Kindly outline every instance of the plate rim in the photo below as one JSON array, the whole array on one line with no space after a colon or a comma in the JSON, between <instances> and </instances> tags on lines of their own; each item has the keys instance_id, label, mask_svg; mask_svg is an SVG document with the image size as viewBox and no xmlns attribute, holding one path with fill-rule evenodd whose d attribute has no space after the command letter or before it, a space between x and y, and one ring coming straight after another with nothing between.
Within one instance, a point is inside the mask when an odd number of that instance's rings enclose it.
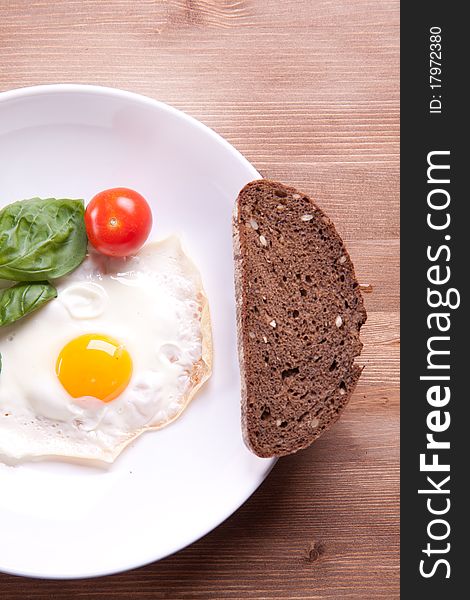
<instances>
[{"instance_id":1,"label":"plate rim","mask_svg":"<svg viewBox=\"0 0 470 600\"><path fill-rule=\"evenodd\" d=\"M93 95L110 96L129 100L158 108L186 121L200 130L206 132L216 141L222 144L231 154L242 162L253 173L253 179L259 179L263 177L247 158L229 142L223 137L210 127L184 111L169 104L146 95L118 88L93 84L69 83L51 83L17 88L0 92L0 110L3 102L42 95L65 93L83 93Z\"/></svg>"},{"instance_id":2,"label":"plate rim","mask_svg":"<svg viewBox=\"0 0 470 600\"><path fill-rule=\"evenodd\" d=\"M210 127L185 112L166 103L146 95L114 87L91 84L71 83L52 83L17 88L0 92L0 112L7 102L25 98L40 96L83 93L91 96L95 95L118 98L159 109L187 122L190 126L195 127L221 145L237 160L242 163L253 176L253 180L262 178L262 176L246 157L227 140ZM266 459L266 468L260 479L253 482L241 496L241 503L238 498L229 508L222 520L217 519L205 526L183 546L171 550L159 557L143 562L139 561L128 561L128 565L105 570L98 569L93 573L88 572L82 575L76 575L61 573L43 575L23 569L9 569L0 565L0 573L36 579L67 580L91 579L125 572L146 566L164 559L190 546L211 532L233 515L252 495L265 480L277 462L277 458Z\"/></svg>"}]
</instances>

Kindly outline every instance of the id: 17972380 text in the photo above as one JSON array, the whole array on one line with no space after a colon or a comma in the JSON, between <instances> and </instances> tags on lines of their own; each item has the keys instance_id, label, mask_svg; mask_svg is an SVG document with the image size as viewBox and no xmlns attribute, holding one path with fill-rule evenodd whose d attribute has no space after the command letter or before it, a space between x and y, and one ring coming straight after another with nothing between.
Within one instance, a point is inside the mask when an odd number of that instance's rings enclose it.
<instances>
[{"instance_id":1,"label":"id: 17972380 text","mask_svg":"<svg viewBox=\"0 0 470 600\"><path fill-rule=\"evenodd\" d=\"M429 112L432 114L440 114L442 111L442 96L441 92L442 84L442 43L441 28L437 26L432 26L429 31L429 86L432 91L432 96L429 105Z\"/></svg>"}]
</instances>

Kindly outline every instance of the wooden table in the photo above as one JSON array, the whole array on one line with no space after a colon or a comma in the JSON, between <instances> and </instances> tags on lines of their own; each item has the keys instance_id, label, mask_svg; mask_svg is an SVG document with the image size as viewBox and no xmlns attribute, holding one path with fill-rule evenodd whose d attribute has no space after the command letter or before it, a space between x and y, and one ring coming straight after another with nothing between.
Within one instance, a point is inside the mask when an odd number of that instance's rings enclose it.
<instances>
[{"instance_id":1,"label":"wooden table","mask_svg":"<svg viewBox=\"0 0 470 600\"><path fill-rule=\"evenodd\" d=\"M399 0L3 0L0 4L0 90L51 82L95 83L141 92L185 110L226 137L265 175L297 186L312 194L335 221L350 250L360 281L374 288L365 298L369 316L363 331L364 349L361 361L367 365L352 401L340 422L310 449L279 461L268 480L238 512L208 536L170 558L130 573L94 580L65 582L28 580L0 574L1 600L53 599L288 599L369 599L398 597L399 509L399 210L398 206L399 98Z\"/></svg>"}]
</instances>

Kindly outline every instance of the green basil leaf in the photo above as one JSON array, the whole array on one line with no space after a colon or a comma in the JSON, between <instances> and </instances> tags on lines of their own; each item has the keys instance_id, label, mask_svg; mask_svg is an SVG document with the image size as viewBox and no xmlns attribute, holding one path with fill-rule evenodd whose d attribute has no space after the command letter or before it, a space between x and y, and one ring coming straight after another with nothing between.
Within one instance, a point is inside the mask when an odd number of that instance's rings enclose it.
<instances>
[{"instance_id":1,"label":"green basil leaf","mask_svg":"<svg viewBox=\"0 0 470 600\"><path fill-rule=\"evenodd\" d=\"M16 281L40 281L61 277L76 268L84 259L87 249L87 238L84 220L84 200L34 198L16 202L5 207L0 212L0 278Z\"/></svg>"},{"instance_id":2,"label":"green basil leaf","mask_svg":"<svg viewBox=\"0 0 470 600\"><path fill-rule=\"evenodd\" d=\"M47 282L21 282L7 289L0 290L0 327L8 325L38 309L50 300L57 297L57 291L55 287Z\"/></svg>"}]
</instances>

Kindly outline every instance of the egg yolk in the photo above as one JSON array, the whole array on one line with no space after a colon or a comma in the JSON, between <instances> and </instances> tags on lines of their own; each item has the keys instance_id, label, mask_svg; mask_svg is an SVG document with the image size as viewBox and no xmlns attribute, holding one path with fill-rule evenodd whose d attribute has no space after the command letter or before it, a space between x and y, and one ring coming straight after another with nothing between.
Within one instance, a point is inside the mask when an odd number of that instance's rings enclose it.
<instances>
[{"instance_id":1,"label":"egg yolk","mask_svg":"<svg viewBox=\"0 0 470 600\"><path fill-rule=\"evenodd\" d=\"M128 352L122 344L110 336L99 334L85 334L74 339L64 346L59 355L56 364L56 373L62 385L71 396L75 398L86 396L91 396L105 402L110 402L120 395L128 385L132 374L132 361Z\"/></svg>"}]
</instances>

